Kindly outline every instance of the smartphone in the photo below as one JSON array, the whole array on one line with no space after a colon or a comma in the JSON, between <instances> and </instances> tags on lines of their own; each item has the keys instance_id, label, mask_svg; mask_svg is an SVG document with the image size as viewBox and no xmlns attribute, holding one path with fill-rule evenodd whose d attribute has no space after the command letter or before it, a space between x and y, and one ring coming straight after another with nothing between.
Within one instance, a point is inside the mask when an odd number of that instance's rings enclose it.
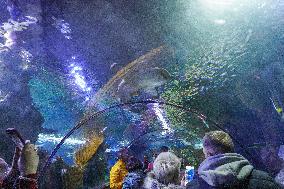
<instances>
[{"instance_id":1,"label":"smartphone","mask_svg":"<svg viewBox=\"0 0 284 189\"><path fill-rule=\"evenodd\" d=\"M21 149L24 147L25 141L20 134L15 128L8 128L7 130L6 128L6 133L10 136L12 140L15 144L15 145Z\"/></svg>"},{"instance_id":2,"label":"smartphone","mask_svg":"<svg viewBox=\"0 0 284 189\"><path fill-rule=\"evenodd\" d=\"M193 180L194 176L195 173L194 168L193 166L186 166L185 177L185 185Z\"/></svg>"}]
</instances>

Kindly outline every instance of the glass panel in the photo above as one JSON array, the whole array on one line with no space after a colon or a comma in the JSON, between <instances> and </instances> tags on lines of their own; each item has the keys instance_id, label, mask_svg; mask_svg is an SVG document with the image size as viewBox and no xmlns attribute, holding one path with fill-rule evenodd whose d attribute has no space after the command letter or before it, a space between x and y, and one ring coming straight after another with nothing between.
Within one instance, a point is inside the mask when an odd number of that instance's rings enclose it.
<instances>
[{"instance_id":1,"label":"glass panel","mask_svg":"<svg viewBox=\"0 0 284 189\"><path fill-rule=\"evenodd\" d=\"M249 160L254 167L267 172L274 178L282 174L283 170L284 98L283 88L284 84L284 2L280 0L205 0L153 1L77 0L46 1L8 0L0 2L0 115L1 135L0 155L11 165L15 144L3 130L13 127L17 129L24 139L37 145L40 160L38 172L40 176L39 182L40 188L98 188L109 182L109 171L116 161L120 150L126 148L142 161L146 154L150 162L153 156L159 153L161 147L168 146L182 161L182 170L187 165L193 165L196 169L204 159L202 148L202 139L207 131L222 130L230 134L235 144L235 151Z\"/></svg>"}]
</instances>

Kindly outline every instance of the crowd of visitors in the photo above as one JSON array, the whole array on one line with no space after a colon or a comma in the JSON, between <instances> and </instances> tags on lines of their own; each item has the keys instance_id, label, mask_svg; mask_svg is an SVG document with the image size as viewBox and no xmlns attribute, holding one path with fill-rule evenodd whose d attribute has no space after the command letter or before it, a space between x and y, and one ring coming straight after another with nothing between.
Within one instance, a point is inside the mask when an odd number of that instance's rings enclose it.
<instances>
[{"instance_id":1,"label":"crowd of visitors","mask_svg":"<svg viewBox=\"0 0 284 189\"><path fill-rule=\"evenodd\" d=\"M129 154L125 148L124 151L124 159L119 159L116 165L112 169L110 177L120 179L111 179L110 189L115 189L197 189L280 189L281 187L268 173L255 169L247 159L241 155L234 152L234 145L230 136L226 133L222 131L213 131L205 134L203 141L203 151L205 159L200 165L193 180L189 182L185 182L186 179L180 170L181 166L181 160L166 147L162 147L159 154L156 157L154 154L154 161L148 164L148 168L144 171L143 164L134 156ZM124 165L121 172L117 170L117 164L122 165L121 161Z\"/></svg>"},{"instance_id":2,"label":"crowd of visitors","mask_svg":"<svg viewBox=\"0 0 284 189\"><path fill-rule=\"evenodd\" d=\"M233 141L229 135L222 131L212 131L205 134L203 141L203 151L205 159L198 168L193 179L189 181L185 182L186 178L181 172L181 159L176 156L169 148L165 146L161 147L159 154L154 153L152 162L145 155L142 163L137 156L129 152L127 148L120 150L118 154L118 160L110 171L110 189L279 189L283 187L265 172L255 169L252 165L246 158L239 154L235 153ZM37 170L39 162L36 146L27 141L22 149L16 147L11 167L2 159L0 159L0 186L4 189L38 189L37 178Z\"/></svg>"}]
</instances>

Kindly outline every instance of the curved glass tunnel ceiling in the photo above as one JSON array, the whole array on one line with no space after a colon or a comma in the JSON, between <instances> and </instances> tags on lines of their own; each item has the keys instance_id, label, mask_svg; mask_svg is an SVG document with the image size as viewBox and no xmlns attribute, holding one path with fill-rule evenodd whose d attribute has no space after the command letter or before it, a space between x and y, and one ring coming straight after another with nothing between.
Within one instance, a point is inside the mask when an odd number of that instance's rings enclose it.
<instances>
[{"instance_id":1,"label":"curved glass tunnel ceiling","mask_svg":"<svg viewBox=\"0 0 284 189\"><path fill-rule=\"evenodd\" d=\"M196 166L203 160L201 139L206 131L221 129L228 132L235 139L236 151L249 158L256 168L268 171L273 176L281 169L284 119L283 104L284 68L283 64L284 30L284 3L280 0L234 0L150 1L113 1L99 0L82 2L77 0L41 2L36 0L32 3L25 1L1 2L0 26L0 122L2 131L9 127L16 127L25 137L38 145L42 164L67 133L77 125L82 124L71 136L67 138L53 158L44 178L52 175L57 164L64 167L67 175L78 175L77 184L63 177L72 186L94 187L108 181L108 171L115 161L119 148L128 147L141 159L145 155L152 156L162 145L167 145L180 157ZM8 161L13 157L12 141L1 131L2 142L0 148L2 157ZM87 179L87 175L97 178L92 180ZM43 186L49 180L43 179Z\"/></svg>"}]
</instances>

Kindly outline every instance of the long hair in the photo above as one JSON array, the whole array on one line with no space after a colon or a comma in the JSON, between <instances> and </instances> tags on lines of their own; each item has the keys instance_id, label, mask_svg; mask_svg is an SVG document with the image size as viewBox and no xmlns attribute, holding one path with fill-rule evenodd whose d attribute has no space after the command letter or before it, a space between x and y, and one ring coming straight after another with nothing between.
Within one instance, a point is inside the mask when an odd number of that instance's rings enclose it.
<instances>
[{"instance_id":1,"label":"long hair","mask_svg":"<svg viewBox=\"0 0 284 189\"><path fill-rule=\"evenodd\" d=\"M179 175L181 164L180 159L174 154L170 152L163 152L158 155L159 156L155 159L154 164L153 171L156 179L160 182L167 185L171 183L174 184L178 184L179 180Z\"/></svg>"}]
</instances>

